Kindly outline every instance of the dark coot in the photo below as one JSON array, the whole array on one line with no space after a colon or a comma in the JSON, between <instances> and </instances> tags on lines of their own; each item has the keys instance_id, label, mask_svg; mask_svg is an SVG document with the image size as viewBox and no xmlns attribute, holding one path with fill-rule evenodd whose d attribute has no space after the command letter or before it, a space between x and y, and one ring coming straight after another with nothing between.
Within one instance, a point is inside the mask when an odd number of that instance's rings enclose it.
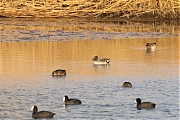
<instances>
[{"instance_id":1,"label":"dark coot","mask_svg":"<svg viewBox=\"0 0 180 120\"><path fill-rule=\"evenodd\" d=\"M66 70L62 69L58 69L52 72L52 74L53 78L55 76L66 76L67 72L66 74Z\"/></svg>"},{"instance_id":2,"label":"dark coot","mask_svg":"<svg viewBox=\"0 0 180 120\"><path fill-rule=\"evenodd\" d=\"M32 117L33 118L54 118L52 117L56 114L48 111L39 111L38 113L38 109L36 105L34 106L32 106L31 110L33 110Z\"/></svg>"},{"instance_id":3,"label":"dark coot","mask_svg":"<svg viewBox=\"0 0 180 120\"><path fill-rule=\"evenodd\" d=\"M81 104L81 101L77 99L69 99L68 96L65 95L63 98L63 100L65 103L65 105L76 105Z\"/></svg>"},{"instance_id":4,"label":"dark coot","mask_svg":"<svg viewBox=\"0 0 180 120\"><path fill-rule=\"evenodd\" d=\"M142 102L141 104L141 99L139 98L136 99L137 105L137 109L140 109L138 110L143 109L151 109L155 108L156 104L151 102Z\"/></svg>"}]
</instances>

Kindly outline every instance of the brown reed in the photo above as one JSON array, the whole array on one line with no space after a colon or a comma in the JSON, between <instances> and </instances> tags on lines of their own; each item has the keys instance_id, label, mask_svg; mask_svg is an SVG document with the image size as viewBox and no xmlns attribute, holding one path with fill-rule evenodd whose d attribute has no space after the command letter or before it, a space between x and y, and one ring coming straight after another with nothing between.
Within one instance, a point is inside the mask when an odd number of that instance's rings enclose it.
<instances>
[{"instance_id":1,"label":"brown reed","mask_svg":"<svg viewBox=\"0 0 180 120\"><path fill-rule=\"evenodd\" d=\"M180 5L180 1L178 0L0 0L0 16L3 17L57 17L70 17L91 18L112 18L116 17L121 18L137 18L168 19L179 19Z\"/></svg>"}]
</instances>

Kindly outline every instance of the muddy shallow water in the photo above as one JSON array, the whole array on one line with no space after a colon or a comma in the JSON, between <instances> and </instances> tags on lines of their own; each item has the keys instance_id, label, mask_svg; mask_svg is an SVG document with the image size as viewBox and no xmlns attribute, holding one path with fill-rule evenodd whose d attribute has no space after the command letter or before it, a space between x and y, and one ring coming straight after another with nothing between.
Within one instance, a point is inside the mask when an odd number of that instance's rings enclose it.
<instances>
[{"instance_id":1,"label":"muddy shallow water","mask_svg":"<svg viewBox=\"0 0 180 120\"><path fill-rule=\"evenodd\" d=\"M32 111L30 110L32 105L37 105L40 111L45 110L51 111L56 113L53 119L131 119L166 119L177 120L179 117L179 67L179 36L180 30L178 25L162 23L157 25L153 23L123 22L112 22L110 21L92 22L84 20L37 19L0 19L0 79L0 119L31 119ZM152 110L137 110L135 100L138 96L144 101L150 101L156 103L156 108ZM109 57L111 60L110 65L104 66L101 65L97 66L92 64L92 59L95 54L101 57ZM82 101L82 105L65 107L62 99L65 94L72 98L77 98ZM68 75L60 78L51 76L52 71L59 68L66 69ZM157 47L155 51L147 52L145 46L145 42L157 42ZM121 88L124 81L131 81L133 88Z\"/></svg>"}]
</instances>

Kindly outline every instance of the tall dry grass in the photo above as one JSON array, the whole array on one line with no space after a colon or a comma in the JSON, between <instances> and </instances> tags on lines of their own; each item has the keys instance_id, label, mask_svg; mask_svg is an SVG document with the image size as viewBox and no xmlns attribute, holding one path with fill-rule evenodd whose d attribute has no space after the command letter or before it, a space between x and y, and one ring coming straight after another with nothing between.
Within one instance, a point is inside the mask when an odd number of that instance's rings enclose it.
<instances>
[{"instance_id":1,"label":"tall dry grass","mask_svg":"<svg viewBox=\"0 0 180 120\"><path fill-rule=\"evenodd\" d=\"M13 17L78 17L93 18L106 17L110 18L114 17L131 18L152 18L173 19L179 19L180 5L180 0L0 0L0 15L2 16Z\"/></svg>"}]
</instances>

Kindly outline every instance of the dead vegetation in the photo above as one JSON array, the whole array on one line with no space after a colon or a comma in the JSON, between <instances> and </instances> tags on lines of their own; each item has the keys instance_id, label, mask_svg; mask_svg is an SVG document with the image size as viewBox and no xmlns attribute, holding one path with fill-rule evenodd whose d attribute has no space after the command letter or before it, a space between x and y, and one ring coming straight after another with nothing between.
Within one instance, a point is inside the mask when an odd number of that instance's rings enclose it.
<instances>
[{"instance_id":1,"label":"dead vegetation","mask_svg":"<svg viewBox=\"0 0 180 120\"><path fill-rule=\"evenodd\" d=\"M0 16L3 17L57 17L70 17L91 18L100 18L104 17L111 18L115 17L126 18L146 18L175 19L179 19L180 5L180 1L178 0L0 0Z\"/></svg>"}]
</instances>

